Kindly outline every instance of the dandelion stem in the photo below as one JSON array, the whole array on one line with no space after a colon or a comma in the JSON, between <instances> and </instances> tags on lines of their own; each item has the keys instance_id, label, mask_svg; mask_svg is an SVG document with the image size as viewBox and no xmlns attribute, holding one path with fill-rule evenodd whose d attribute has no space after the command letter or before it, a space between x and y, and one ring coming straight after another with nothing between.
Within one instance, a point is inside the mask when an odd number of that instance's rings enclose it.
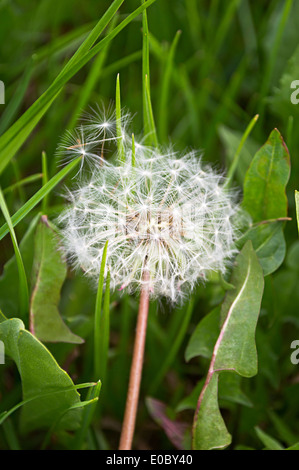
<instances>
[{"instance_id":1,"label":"dandelion stem","mask_svg":"<svg viewBox=\"0 0 299 470\"><path fill-rule=\"evenodd\" d=\"M146 334L149 305L149 289L148 284L149 274L147 270L143 277L145 283L141 291L140 300L137 323L133 356L131 367L128 391L125 412L122 429L119 447L119 450L131 450L135 426L139 396L140 386L142 373Z\"/></svg>"}]
</instances>

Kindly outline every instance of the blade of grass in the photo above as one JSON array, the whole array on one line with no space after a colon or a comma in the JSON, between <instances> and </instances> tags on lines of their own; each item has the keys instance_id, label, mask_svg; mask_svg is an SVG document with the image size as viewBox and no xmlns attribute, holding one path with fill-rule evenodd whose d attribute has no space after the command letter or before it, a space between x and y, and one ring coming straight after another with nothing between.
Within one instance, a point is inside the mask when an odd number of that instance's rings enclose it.
<instances>
[{"instance_id":1,"label":"blade of grass","mask_svg":"<svg viewBox=\"0 0 299 470\"><path fill-rule=\"evenodd\" d=\"M29 176L3 189L3 193L4 195L9 193L13 191L17 188L21 186L24 186L42 179L43 175L42 173L38 173Z\"/></svg>"},{"instance_id":2,"label":"blade of grass","mask_svg":"<svg viewBox=\"0 0 299 470\"><path fill-rule=\"evenodd\" d=\"M246 141L253 129L255 125L259 118L259 115L256 115L251 121L247 127L243 135L239 145L234 156L231 164L228 171L227 175L227 179L225 187L228 188L230 187L236 170L238 166L240 154Z\"/></svg>"},{"instance_id":3,"label":"blade of grass","mask_svg":"<svg viewBox=\"0 0 299 470\"><path fill-rule=\"evenodd\" d=\"M107 66L103 69L101 76L101 78L105 78L110 75L112 75L119 71L121 69L134 62L139 60L142 56L142 51L139 50L123 58L118 60Z\"/></svg>"},{"instance_id":4,"label":"blade of grass","mask_svg":"<svg viewBox=\"0 0 299 470\"><path fill-rule=\"evenodd\" d=\"M78 165L81 160L81 157L79 157L70 163L65 167L51 179L24 204L11 218L11 223L14 228L25 216L29 214L32 209L48 194L58 183ZM0 229L0 241L9 231L9 227L6 222Z\"/></svg>"},{"instance_id":5,"label":"blade of grass","mask_svg":"<svg viewBox=\"0 0 299 470\"><path fill-rule=\"evenodd\" d=\"M19 109L21 105L27 89L28 89L29 83L33 73L34 65L31 60L29 64L26 68L23 75L20 80L18 86L16 90L13 94L12 97L4 111L1 117L0 126L0 136L6 130L11 123Z\"/></svg>"},{"instance_id":6,"label":"blade of grass","mask_svg":"<svg viewBox=\"0 0 299 470\"><path fill-rule=\"evenodd\" d=\"M12 160L12 167L16 181L20 181L22 177L21 176L21 172L19 164L14 157ZM26 195L23 187L22 186L18 186L19 202L21 205L24 204L24 203L26 199Z\"/></svg>"},{"instance_id":7,"label":"blade of grass","mask_svg":"<svg viewBox=\"0 0 299 470\"><path fill-rule=\"evenodd\" d=\"M157 146L158 142L157 141L156 130L154 122L151 100L150 85L150 76L149 53L149 32L148 28L147 13L144 9L142 17L143 35L142 58L142 73L143 95L143 123L144 127L145 143L148 145L153 145ZM149 0L140 0L143 6L147 4Z\"/></svg>"},{"instance_id":8,"label":"blade of grass","mask_svg":"<svg viewBox=\"0 0 299 470\"><path fill-rule=\"evenodd\" d=\"M164 73L162 81L161 89L161 93L159 107L159 124L158 128L159 138L161 142L165 142L168 137L168 112L169 108L168 104L170 83L173 72L173 63L175 51L182 31L177 31L168 53L166 60Z\"/></svg>"},{"instance_id":9,"label":"blade of grass","mask_svg":"<svg viewBox=\"0 0 299 470\"><path fill-rule=\"evenodd\" d=\"M25 270L21 254L19 248L17 240L10 215L1 189L0 190L0 206L8 228L10 234L14 249L18 269L19 281L20 310L20 314L21 318L25 318L29 308L29 293L27 279Z\"/></svg>"},{"instance_id":10,"label":"blade of grass","mask_svg":"<svg viewBox=\"0 0 299 470\"><path fill-rule=\"evenodd\" d=\"M121 106L120 85L120 78L118 73L116 83L116 128L117 138L118 156L119 160L124 163L125 161L125 157L123 141L122 135L121 120Z\"/></svg>"},{"instance_id":11,"label":"blade of grass","mask_svg":"<svg viewBox=\"0 0 299 470\"><path fill-rule=\"evenodd\" d=\"M87 382L89 383L84 383L77 385L72 386L61 389L54 392L49 392L43 393L22 401L20 402L9 410L10 411L5 411L0 414L0 426L4 423L6 419L23 406L33 401L41 398L45 398L52 395L56 394L63 393L74 390L74 389L77 390L87 388L94 387L98 384L93 382Z\"/></svg>"},{"instance_id":12,"label":"blade of grass","mask_svg":"<svg viewBox=\"0 0 299 470\"><path fill-rule=\"evenodd\" d=\"M158 147L158 141L157 137L156 130L153 113L152 108L150 93L150 87L149 82L147 74L144 79L146 98L145 104L147 117L147 128L149 129L149 133L145 135L145 139L148 143L148 145L152 145L156 147Z\"/></svg>"},{"instance_id":13,"label":"blade of grass","mask_svg":"<svg viewBox=\"0 0 299 470\"><path fill-rule=\"evenodd\" d=\"M56 88L56 92L52 93L52 98L61 88L61 86L57 86L63 76L66 76L68 71L78 62L80 58L84 57L96 41L123 2L125 0L114 0L114 1L96 25L87 38L76 51L49 88L23 115L0 139L0 150L14 137L18 134L24 125L28 123L31 119L31 115L33 111L37 114L35 107L39 111L45 106L46 98L52 88Z\"/></svg>"},{"instance_id":14,"label":"blade of grass","mask_svg":"<svg viewBox=\"0 0 299 470\"><path fill-rule=\"evenodd\" d=\"M204 20L202 19L200 14L198 10L198 4L197 0L188 0L185 4L186 11L190 30L194 45L196 48L200 48L203 42L203 30L202 32Z\"/></svg>"},{"instance_id":15,"label":"blade of grass","mask_svg":"<svg viewBox=\"0 0 299 470\"><path fill-rule=\"evenodd\" d=\"M105 333L101 331L102 317L102 302L104 283L106 260L107 257L108 241L107 241L104 248L102 258L99 279L97 292L95 312L94 327L94 376L98 380L102 378L103 369L102 364L102 359L101 355L103 350L104 345L110 340L106 338Z\"/></svg>"},{"instance_id":16,"label":"blade of grass","mask_svg":"<svg viewBox=\"0 0 299 470\"><path fill-rule=\"evenodd\" d=\"M77 62L79 58L85 55L89 51L116 13L124 1L125 0L114 0L112 3L98 22L87 38L78 49L63 69L61 73L58 78L69 69L71 68L73 64Z\"/></svg>"},{"instance_id":17,"label":"blade of grass","mask_svg":"<svg viewBox=\"0 0 299 470\"><path fill-rule=\"evenodd\" d=\"M105 385L107 371L108 357L109 344L110 332L110 317L109 319L110 311L110 271L108 270L107 274L103 306L102 312L100 320L100 328L101 334L99 348L100 354L99 352L100 364L100 374L101 380Z\"/></svg>"},{"instance_id":18,"label":"blade of grass","mask_svg":"<svg viewBox=\"0 0 299 470\"><path fill-rule=\"evenodd\" d=\"M74 439L74 441L71 447L75 450L81 450L83 446L85 440L90 426L95 412L96 406L96 402L93 406L85 407L83 413L82 419L80 427L76 433ZM100 395L101 387L101 381L98 381L95 387L89 389L86 399L88 401L96 399L98 400Z\"/></svg>"},{"instance_id":19,"label":"blade of grass","mask_svg":"<svg viewBox=\"0 0 299 470\"><path fill-rule=\"evenodd\" d=\"M100 75L101 75L103 68L105 62L108 54L109 48L111 43L108 43L103 49L101 54L96 57L91 67L90 71L86 80L83 87L81 87L80 93L77 102L76 107L73 113L69 123L67 127L71 129L75 127L79 116L81 111L85 108L92 93L95 88ZM114 29L117 19L117 14L115 14L111 21L108 31L108 33Z\"/></svg>"},{"instance_id":20,"label":"blade of grass","mask_svg":"<svg viewBox=\"0 0 299 470\"><path fill-rule=\"evenodd\" d=\"M132 162L131 162L133 169L136 165L136 154L135 141L134 132L132 135Z\"/></svg>"},{"instance_id":21,"label":"blade of grass","mask_svg":"<svg viewBox=\"0 0 299 470\"><path fill-rule=\"evenodd\" d=\"M43 180L42 181L44 187L48 182L49 181L48 176L48 171L47 156L45 152L42 152L42 176ZM48 194L44 196L42 203L42 210L43 214L46 214L47 212L48 200Z\"/></svg>"},{"instance_id":22,"label":"blade of grass","mask_svg":"<svg viewBox=\"0 0 299 470\"><path fill-rule=\"evenodd\" d=\"M1 154L0 169L1 173L11 160L11 159L25 141L39 121L61 91L64 85L87 63L100 51L123 29L145 9L157 0L149 0L144 4L139 7L124 20L110 33L95 46L79 58L76 54L77 61L71 59L72 63L67 65L48 89L21 117L0 139L0 150Z\"/></svg>"},{"instance_id":23,"label":"blade of grass","mask_svg":"<svg viewBox=\"0 0 299 470\"><path fill-rule=\"evenodd\" d=\"M11 420L8 420L3 426L4 433L10 450L21 450L20 444L16 433L13 424Z\"/></svg>"},{"instance_id":24,"label":"blade of grass","mask_svg":"<svg viewBox=\"0 0 299 470\"><path fill-rule=\"evenodd\" d=\"M45 450L48 445L49 445L51 438L51 437L58 425L61 420L68 412L81 408L87 407L93 405L98 401L98 397L97 397L90 400L80 402L75 404L68 409L59 416L59 417L53 424L50 428L46 435L40 450Z\"/></svg>"}]
</instances>

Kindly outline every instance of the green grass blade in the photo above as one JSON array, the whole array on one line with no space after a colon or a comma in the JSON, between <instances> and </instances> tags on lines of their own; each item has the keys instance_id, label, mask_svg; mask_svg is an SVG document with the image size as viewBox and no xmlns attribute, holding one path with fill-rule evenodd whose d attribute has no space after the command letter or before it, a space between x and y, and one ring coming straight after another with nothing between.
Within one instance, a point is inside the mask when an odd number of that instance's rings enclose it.
<instances>
[{"instance_id":1,"label":"green grass blade","mask_svg":"<svg viewBox=\"0 0 299 470\"><path fill-rule=\"evenodd\" d=\"M104 248L103 253L100 271L97 293L95 312L94 331L94 377L97 377L97 380L101 379L102 370L102 360L101 353L102 355L103 344L106 340L101 329L102 319L102 302L104 283L104 278L106 262L108 245L108 241L107 241Z\"/></svg>"},{"instance_id":2,"label":"green grass blade","mask_svg":"<svg viewBox=\"0 0 299 470\"><path fill-rule=\"evenodd\" d=\"M135 137L133 132L132 137L132 160L131 164L132 162L132 167L135 167L136 165L136 154L135 141Z\"/></svg>"},{"instance_id":3,"label":"green grass blade","mask_svg":"<svg viewBox=\"0 0 299 470\"><path fill-rule=\"evenodd\" d=\"M18 269L19 279L19 285L20 307L20 315L23 319L28 312L29 306L29 293L27 279L25 270L21 254L19 248L17 240L10 215L1 189L0 190L0 206L6 222L10 234L14 249Z\"/></svg>"},{"instance_id":4,"label":"green grass blade","mask_svg":"<svg viewBox=\"0 0 299 470\"><path fill-rule=\"evenodd\" d=\"M29 176L23 179L22 179L15 183L3 189L3 193L4 195L9 193L13 191L21 186L24 186L30 184L39 180L42 179L43 175L41 173L37 173Z\"/></svg>"},{"instance_id":5,"label":"green grass blade","mask_svg":"<svg viewBox=\"0 0 299 470\"><path fill-rule=\"evenodd\" d=\"M86 437L95 412L96 407L96 403L92 406L86 407L83 412L83 415L80 427L76 433L72 447L75 450L81 450ZM98 399L100 394L101 388L101 382L99 381L93 388L89 389L86 400L88 401Z\"/></svg>"},{"instance_id":6,"label":"green grass blade","mask_svg":"<svg viewBox=\"0 0 299 470\"><path fill-rule=\"evenodd\" d=\"M48 445L49 445L51 438L51 437L58 425L62 418L70 411L82 408L88 407L95 404L98 400L98 397L97 397L90 400L84 401L82 401L73 405L60 415L59 417L53 424L47 433L41 447L41 450L45 450Z\"/></svg>"},{"instance_id":7,"label":"green grass blade","mask_svg":"<svg viewBox=\"0 0 299 470\"><path fill-rule=\"evenodd\" d=\"M89 51L92 46L93 46L100 35L104 30L116 13L124 1L125 0L114 0L113 2L98 22L87 38L78 49L64 68L59 76L63 75L67 70L71 68L71 66L79 60L85 53Z\"/></svg>"},{"instance_id":8,"label":"green grass blade","mask_svg":"<svg viewBox=\"0 0 299 470\"><path fill-rule=\"evenodd\" d=\"M25 141L39 121L61 91L63 87L73 76L109 43L112 39L145 9L157 0L148 0L145 5L142 5L133 12L102 40L95 46L81 57L82 53L86 51L86 46L80 49L80 59L77 52L75 55L77 60L71 58L71 62L67 65L48 89L21 117L0 139L0 150L1 154L0 169L1 173L11 160L11 159ZM90 38L86 43L91 43ZM96 32L100 35L100 30Z\"/></svg>"},{"instance_id":9,"label":"green grass blade","mask_svg":"<svg viewBox=\"0 0 299 470\"><path fill-rule=\"evenodd\" d=\"M117 60L111 64L110 64L103 69L101 76L102 79L108 77L106 76L112 75L116 73L121 69L129 65L134 62L139 61L142 56L142 51L139 50L121 59Z\"/></svg>"},{"instance_id":10,"label":"green grass blade","mask_svg":"<svg viewBox=\"0 0 299 470\"><path fill-rule=\"evenodd\" d=\"M10 450L21 450L21 449L18 437L14 428L13 422L9 419L7 422L3 424L3 429L5 436L7 442Z\"/></svg>"},{"instance_id":11,"label":"green grass blade","mask_svg":"<svg viewBox=\"0 0 299 470\"><path fill-rule=\"evenodd\" d=\"M142 68L143 90L143 117L144 133L147 137L150 133L150 126L148 120L147 100L147 96L145 80L147 76L149 81L150 77L149 60L149 35L147 17L146 11L144 10L142 20L143 33L142 52ZM142 4L144 4L146 0L142 0Z\"/></svg>"},{"instance_id":12,"label":"green grass blade","mask_svg":"<svg viewBox=\"0 0 299 470\"><path fill-rule=\"evenodd\" d=\"M82 111L86 106L101 74L109 51L109 47L111 43L108 43L104 49L103 47L102 53L97 56L94 61L91 67L90 71L86 80L83 87L81 87L76 106L69 123L67 127L71 129L75 127L79 116ZM117 14L113 18L109 27L108 33L114 29L117 18Z\"/></svg>"},{"instance_id":13,"label":"green grass blade","mask_svg":"<svg viewBox=\"0 0 299 470\"><path fill-rule=\"evenodd\" d=\"M161 93L159 107L159 126L158 128L160 141L165 142L168 137L168 112L169 108L168 104L169 96L169 91L171 78L173 74L173 63L175 52L179 39L181 35L180 29L176 34L169 50L166 60L164 73L162 81L161 89Z\"/></svg>"},{"instance_id":14,"label":"green grass blade","mask_svg":"<svg viewBox=\"0 0 299 470\"><path fill-rule=\"evenodd\" d=\"M66 76L68 71L87 53L94 44L107 25L116 13L119 7L120 7L124 0L115 0L105 13L85 40L67 63L49 88L23 115L0 139L0 150L2 150L5 145L7 145L10 140L17 135L27 122L25 121L30 121L32 113L37 114L36 109L41 110L45 105L44 101L47 101L47 97L52 89L56 89L56 93L52 94L52 97L61 90L60 82L62 77Z\"/></svg>"},{"instance_id":15,"label":"green grass blade","mask_svg":"<svg viewBox=\"0 0 299 470\"><path fill-rule=\"evenodd\" d=\"M32 209L49 194L51 190L57 186L57 184L77 166L81 160L81 157L79 157L70 163L65 167L51 179L24 204L11 218L11 223L14 228L25 216L29 214ZM9 231L9 227L6 222L0 229L0 241Z\"/></svg>"},{"instance_id":16,"label":"green grass blade","mask_svg":"<svg viewBox=\"0 0 299 470\"><path fill-rule=\"evenodd\" d=\"M144 10L143 13L142 23L143 27L143 36L142 59L142 72L143 94L143 118L145 141L146 145L153 145L157 146L158 142L157 141L156 130L154 122L151 100L150 87L150 77L149 54L149 34L147 16L146 10ZM142 0L142 5L146 5L150 1L146 0Z\"/></svg>"},{"instance_id":17,"label":"green grass blade","mask_svg":"<svg viewBox=\"0 0 299 470\"><path fill-rule=\"evenodd\" d=\"M101 335L99 347L100 351L101 351L99 357L101 359L100 372L101 381L106 385L105 381L106 379L108 359L109 342L110 334L110 317L109 319L110 311L110 271L108 270L106 282L102 313L101 317L100 326Z\"/></svg>"},{"instance_id":18,"label":"green grass blade","mask_svg":"<svg viewBox=\"0 0 299 470\"><path fill-rule=\"evenodd\" d=\"M12 97L12 98L2 114L0 124L0 136L4 132L11 123L19 109L22 103L24 97L29 85L30 80L32 76L34 65L32 60L27 66L16 90Z\"/></svg>"},{"instance_id":19,"label":"green grass blade","mask_svg":"<svg viewBox=\"0 0 299 470\"><path fill-rule=\"evenodd\" d=\"M116 128L117 138L118 156L119 160L124 163L125 161L125 157L123 141L122 135L121 120L121 106L120 85L120 81L119 74L117 75L116 86Z\"/></svg>"},{"instance_id":20,"label":"green grass blade","mask_svg":"<svg viewBox=\"0 0 299 470\"><path fill-rule=\"evenodd\" d=\"M46 398L49 396L74 390L75 389L77 390L87 388L94 387L98 384L97 383L89 382L87 383L83 383L78 385L74 385L70 387L65 388L53 392L49 392L43 393L22 401L20 402L9 410L10 411L5 411L0 414L0 426L4 423L6 419L19 409L25 405L35 400L42 398Z\"/></svg>"},{"instance_id":21,"label":"green grass blade","mask_svg":"<svg viewBox=\"0 0 299 470\"><path fill-rule=\"evenodd\" d=\"M150 90L150 86L147 74L144 78L145 91L146 95L145 102L145 106L147 118L147 121L146 128L149 129L149 133L145 135L145 139L148 144L148 145L152 145L156 147L158 147L158 142L155 125L153 112L151 103Z\"/></svg>"},{"instance_id":22,"label":"green grass blade","mask_svg":"<svg viewBox=\"0 0 299 470\"><path fill-rule=\"evenodd\" d=\"M239 145L234 156L231 164L227 174L227 179L226 186L227 188L231 186L232 180L236 170L238 166L239 160L240 155L246 141L253 129L255 125L259 118L259 115L256 115L250 122L245 131L243 135Z\"/></svg>"},{"instance_id":23,"label":"green grass blade","mask_svg":"<svg viewBox=\"0 0 299 470\"><path fill-rule=\"evenodd\" d=\"M42 170L43 186L45 186L48 182L49 181L48 176L48 169L47 156L45 152L42 152ZM45 195L42 202L42 210L43 214L46 214L48 205L48 195Z\"/></svg>"}]
</instances>

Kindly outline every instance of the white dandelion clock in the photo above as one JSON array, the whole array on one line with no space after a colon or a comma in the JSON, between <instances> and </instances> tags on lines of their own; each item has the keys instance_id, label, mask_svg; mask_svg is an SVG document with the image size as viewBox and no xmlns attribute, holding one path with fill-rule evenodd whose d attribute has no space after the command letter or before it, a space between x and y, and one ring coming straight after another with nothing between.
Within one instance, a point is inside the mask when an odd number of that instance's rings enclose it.
<instances>
[{"instance_id":1,"label":"white dandelion clock","mask_svg":"<svg viewBox=\"0 0 299 470\"><path fill-rule=\"evenodd\" d=\"M68 193L70 204L59 218L65 249L71 263L97 282L99 280L105 252L106 258L105 275L109 285L108 276L114 289L131 292L140 291L140 298L127 399L119 446L119 450L131 450L138 404L150 299L164 297L174 303L181 301L189 294L198 282L204 281L211 272L224 272L228 262L235 253L235 241L237 236L236 215L238 209L232 193L225 189L225 179L203 163L196 151L180 156L170 149L151 148L130 138L127 132L129 117L123 117L117 121L115 113L104 114L102 121L99 107L93 117L89 117L86 124L65 144L67 159L82 156L81 170L88 168L88 173L81 171L76 188ZM116 154L111 162L104 158L104 153L111 142L116 148ZM100 327L95 323L95 331Z\"/></svg>"},{"instance_id":2,"label":"white dandelion clock","mask_svg":"<svg viewBox=\"0 0 299 470\"><path fill-rule=\"evenodd\" d=\"M146 283L151 297L155 298L163 296L174 302L179 301L212 271L224 272L228 261L235 252L234 243L237 231L234 222L237 209L233 196L224 187L224 178L203 165L197 154L193 152L179 158L172 150L165 152L140 145L135 146L132 166L132 150L128 138L124 138L125 163L116 159L114 165L104 160L99 164L100 156L93 158L94 152L89 135L90 126L86 130L87 137L82 136L84 126L80 131L81 141L86 143L86 154L91 156L88 161L92 168L92 174L84 181L80 180L77 187L72 193L72 203L60 217L65 248L72 263L83 270L87 276L98 280L104 247L108 239L107 266L111 272L111 287L132 292L139 291ZM117 138L113 133L109 133L109 139ZM117 127L110 122L110 130ZM80 153L76 147L73 155Z\"/></svg>"}]
</instances>

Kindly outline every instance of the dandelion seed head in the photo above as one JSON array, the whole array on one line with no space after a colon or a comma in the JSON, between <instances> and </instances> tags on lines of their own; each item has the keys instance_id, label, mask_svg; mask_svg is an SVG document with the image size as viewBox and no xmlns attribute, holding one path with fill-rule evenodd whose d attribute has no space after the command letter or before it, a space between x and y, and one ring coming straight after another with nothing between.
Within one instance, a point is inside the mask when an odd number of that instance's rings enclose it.
<instances>
[{"instance_id":1,"label":"dandelion seed head","mask_svg":"<svg viewBox=\"0 0 299 470\"><path fill-rule=\"evenodd\" d=\"M88 156L87 165L90 170L84 178L78 178L77 185L68 198L71 203L59 218L65 249L72 264L97 282L99 276L103 252L107 239L108 245L106 270L110 270L112 288L132 292L140 290L147 283L152 298L165 297L174 302L184 299L197 283L205 280L211 270L224 273L230 260L236 251L235 244L238 228L235 222L238 208L235 202L235 195L224 188L225 179L204 163L195 151L180 156L171 149L163 151L140 144L135 144L135 165L132 166L132 150L130 136L126 133L129 119L123 118L122 127L125 161L121 163L116 155L113 163L102 158L102 147L113 140L117 145L116 118L112 112L104 114L97 108L93 118L89 117L87 123L73 134L68 136L67 154L71 143L80 146L74 151ZM94 149L99 143L100 149L97 154ZM149 274L144 281L145 270Z\"/></svg>"}]
</instances>

